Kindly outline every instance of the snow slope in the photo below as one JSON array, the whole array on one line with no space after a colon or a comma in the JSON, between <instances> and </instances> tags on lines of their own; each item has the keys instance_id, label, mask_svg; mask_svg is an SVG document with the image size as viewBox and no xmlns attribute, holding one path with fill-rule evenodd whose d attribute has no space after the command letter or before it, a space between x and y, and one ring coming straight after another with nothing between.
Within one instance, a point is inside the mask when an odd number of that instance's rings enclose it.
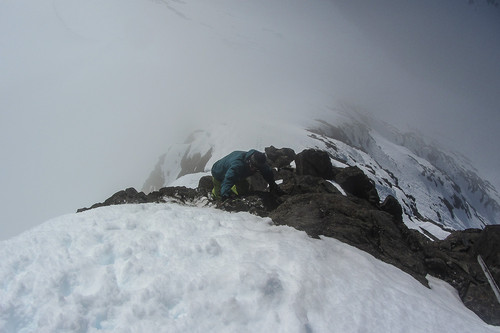
<instances>
[{"instance_id":1,"label":"snow slope","mask_svg":"<svg viewBox=\"0 0 500 333\"><path fill-rule=\"evenodd\" d=\"M59 217L17 237L0 243L0 332L237 332L382 332L477 332L500 332L500 328L487 325L462 304L455 290L440 280L429 278L430 290L405 273L361 251L333 239L311 239L303 232L284 226L273 226L270 220L243 213L229 213L208 207L190 207L168 203L112 206Z\"/></svg>"},{"instance_id":2,"label":"snow slope","mask_svg":"<svg viewBox=\"0 0 500 333\"><path fill-rule=\"evenodd\" d=\"M348 164L359 166L375 183L382 198L390 194L396 197L403 206L406 224L411 227L416 225L420 228L428 228L427 224L440 225L448 229L459 230L470 228L481 228L488 224L497 224L500 219L500 196L492 185L479 177L471 162L460 155L415 133L402 133L392 126L375 119L347 110L338 111L345 119L334 126L322 123L317 128L328 137L321 139L327 143L325 149L329 150L334 157L339 157L346 160ZM342 153L327 146L332 144L339 146L336 141L344 143L341 149Z\"/></svg>"}]
</instances>

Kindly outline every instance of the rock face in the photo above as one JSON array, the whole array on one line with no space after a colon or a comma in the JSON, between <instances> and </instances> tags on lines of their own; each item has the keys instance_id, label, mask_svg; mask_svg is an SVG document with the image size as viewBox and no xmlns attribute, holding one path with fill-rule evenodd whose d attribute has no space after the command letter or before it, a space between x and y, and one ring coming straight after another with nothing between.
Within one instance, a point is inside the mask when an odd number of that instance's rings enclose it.
<instances>
[{"instance_id":1,"label":"rock face","mask_svg":"<svg viewBox=\"0 0 500 333\"><path fill-rule=\"evenodd\" d=\"M367 177L358 167L354 166L355 167L348 167L344 169L338 173L335 179L338 184L346 191L352 194L357 197L364 199L374 205L378 204L380 200L377 190L376 190L374 182Z\"/></svg>"},{"instance_id":2,"label":"rock face","mask_svg":"<svg viewBox=\"0 0 500 333\"><path fill-rule=\"evenodd\" d=\"M211 176L201 178L197 190L183 187L167 187L148 194L129 189L117 193L102 203L94 205L90 208L113 204L175 201L185 203L203 200L208 204L229 211L245 211L261 216L270 216L275 224L288 225L305 232L312 237L332 237L370 253L377 258L393 265L408 273L423 284L427 285L426 275L430 274L447 282L456 288L465 305L475 312L488 323L500 326L500 305L477 259L480 254L496 281L500 281L500 225L488 226L484 230L472 229L454 232L444 240L433 241L417 231L408 229L403 222L401 205L394 197L388 196L382 203L373 183L358 167L334 168L326 151L306 150L296 155L291 149L270 147L266 149L269 164L276 168L275 178L282 181L280 187L286 194L277 196L265 190L266 185L259 174L250 178L252 192L246 196L215 203L208 198L212 185ZM333 181L340 185L346 195L342 194ZM294 159L297 169L292 168L290 164Z\"/></svg>"},{"instance_id":3,"label":"rock face","mask_svg":"<svg viewBox=\"0 0 500 333\"><path fill-rule=\"evenodd\" d=\"M77 213L96 208L106 206L123 204L142 203L163 203L167 201L167 199L182 203L189 203L201 198L206 194L199 191L201 190L196 190L183 187L166 187L156 191L152 192L146 195L144 192L138 192L134 188L130 188L117 192L103 202L101 203L97 203L88 208L81 208L77 210Z\"/></svg>"},{"instance_id":4,"label":"rock face","mask_svg":"<svg viewBox=\"0 0 500 333\"><path fill-rule=\"evenodd\" d=\"M334 177L333 169L329 155L323 151L311 149L307 149L298 154L297 155L295 160L296 162L296 173L299 175L308 175L321 177L325 179L333 179Z\"/></svg>"},{"instance_id":5,"label":"rock face","mask_svg":"<svg viewBox=\"0 0 500 333\"><path fill-rule=\"evenodd\" d=\"M490 268L492 275L496 282L500 281L500 225L494 225L490 226L487 226L484 233L481 233L480 237L475 244L474 248L474 252L481 255Z\"/></svg>"},{"instance_id":6,"label":"rock face","mask_svg":"<svg viewBox=\"0 0 500 333\"><path fill-rule=\"evenodd\" d=\"M273 146L265 148L265 152L269 160L272 161L272 165L278 169L290 166L291 162L295 160L296 155L293 149L288 148L284 148L278 149Z\"/></svg>"}]
</instances>

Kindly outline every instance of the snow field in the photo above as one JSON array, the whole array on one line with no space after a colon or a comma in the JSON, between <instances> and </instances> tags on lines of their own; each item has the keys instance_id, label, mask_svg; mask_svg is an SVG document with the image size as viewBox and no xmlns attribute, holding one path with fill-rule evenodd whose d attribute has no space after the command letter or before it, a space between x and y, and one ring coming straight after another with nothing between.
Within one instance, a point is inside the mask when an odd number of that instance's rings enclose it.
<instances>
[{"instance_id":1,"label":"snow field","mask_svg":"<svg viewBox=\"0 0 500 333\"><path fill-rule=\"evenodd\" d=\"M486 325L473 313L464 307L453 289L442 281L430 278L431 289L427 289L407 274L335 239L311 239L304 233L285 226L273 226L271 219L264 219L245 213L229 213L210 208L188 207L175 204L143 204L105 207L54 219L13 239L0 243L0 332L92 332L101 331L126 332L429 332L500 332L500 328Z\"/></svg>"}]
</instances>

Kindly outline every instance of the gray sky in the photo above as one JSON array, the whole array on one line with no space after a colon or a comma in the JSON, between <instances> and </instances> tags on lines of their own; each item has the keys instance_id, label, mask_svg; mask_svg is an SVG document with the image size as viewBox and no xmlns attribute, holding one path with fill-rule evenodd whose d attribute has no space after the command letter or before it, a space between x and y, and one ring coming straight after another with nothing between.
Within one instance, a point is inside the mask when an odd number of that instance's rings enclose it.
<instances>
[{"instance_id":1,"label":"gray sky","mask_svg":"<svg viewBox=\"0 0 500 333\"><path fill-rule=\"evenodd\" d=\"M103 200L118 190L131 186L140 188L160 155L173 143L184 139L187 132L204 122L219 121L230 114L251 113L260 117L271 111L280 114L301 113L334 107L338 103L351 103L401 127L409 127L434 136L473 159L480 173L500 187L497 167L500 163L497 151L500 96L500 10L481 3L471 6L464 0L375 1L277 0L160 1L138 0L8 0L0 2L0 186L0 239L6 239L46 220Z\"/></svg>"}]
</instances>

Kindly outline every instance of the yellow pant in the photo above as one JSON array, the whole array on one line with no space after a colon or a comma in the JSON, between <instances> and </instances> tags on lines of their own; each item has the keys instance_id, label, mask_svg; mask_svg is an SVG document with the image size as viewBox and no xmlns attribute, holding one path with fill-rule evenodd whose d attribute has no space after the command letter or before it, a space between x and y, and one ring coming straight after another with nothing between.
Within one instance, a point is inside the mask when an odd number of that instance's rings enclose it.
<instances>
[{"instance_id":1,"label":"yellow pant","mask_svg":"<svg viewBox=\"0 0 500 333\"><path fill-rule=\"evenodd\" d=\"M248 192L249 190L249 184L247 180L243 179L239 181L236 184L231 187L231 191L236 195L244 194ZM218 200L222 197L220 192L221 188L221 184L218 180L213 177L212 178L213 184L213 188L212 193L214 198Z\"/></svg>"}]
</instances>

